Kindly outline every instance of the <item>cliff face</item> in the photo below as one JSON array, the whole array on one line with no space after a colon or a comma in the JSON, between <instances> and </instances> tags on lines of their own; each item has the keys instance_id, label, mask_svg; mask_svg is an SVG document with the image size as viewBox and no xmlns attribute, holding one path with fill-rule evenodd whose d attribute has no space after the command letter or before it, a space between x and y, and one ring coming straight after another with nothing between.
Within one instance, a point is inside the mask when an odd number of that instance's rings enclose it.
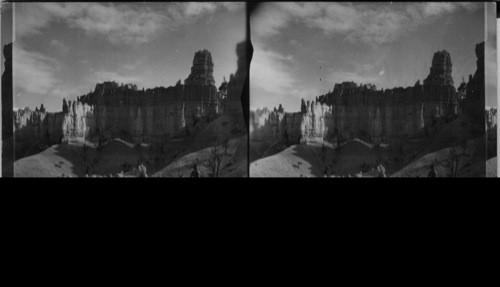
<instances>
[{"instance_id":1,"label":"cliff face","mask_svg":"<svg viewBox=\"0 0 500 287\"><path fill-rule=\"evenodd\" d=\"M61 142L63 138L63 123L65 119L65 115L62 113L50 113L38 111L32 111L26 108L26 109L19 110L14 113L15 145L15 156L18 158L26 156L36 152L42 147Z\"/></svg>"},{"instance_id":2,"label":"cliff face","mask_svg":"<svg viewBox=\"0 0 500 287\"><path fill-rule=\"evenodd\" d=\"M187 130L192 131L199 122L213 120L219 113L221 101L220 96L215 86L207 85L177 85L173 87L149 89L139 91L128 86L120 86L113 82L106 82L102 84L97 84L94 92L78 98L78 103L86 104L93 107L93 111L86 111L87 117L93 114L95 118L95 131L91 132L102 139L107 140L117 137L136 142L149 142L162 141L185 132Z\"/></svg>"},{"instance_id":3,"label":"cliff face","mask_svg":"<svg viewBox=\"0 0 500 287\"><path fill-rule=\"evenodd\" d=\"M48 145L75 140L87 140L97 143L119 138L136 143L162 143L172 137L185 135L197 130L198 125L211 121L221 114L222 95L214 85L213 74L213 65L210 52L204 50L196 53L193 62L191 73L183 86L179 81L176 86L166 88L160 87L139 91L135 85L119 85L114 82L106 82L97 84L93 92L79 97L76 101L63 102L63 112L57 113L49 113L38 111L21 110L15 113L14 117L16 134L16 148L17 154L22 156L33 145L37 142ZM238 85L238 81L234 79L229 82L228 97L235 98L235 90ZM17 142L21 142L18 149Z\"/></svg>"},{"instance_id":4,"label":"cliff face","mask_svg":"<svg viewBox=\"0 0 500 287\"><path fill-rule=\"evenodd\" d=\"M477 116L476 113L484 113L484 60L481 60L483 50L480 43L476 49L476 54L478 58L478 69L467 85L467 91L462 91L458 93L453 85L451 57L447 51L435 52L429 74L422 86L419 81L413 87L379 90L373 85L364 85L360 86L352 82L345 82L335 85L332 92L318 97L316 101L310 102L302 102L301 112L295 113L288 113L277 111L259 110L251 114L251 136L252 140L280 139L289 140L291 144L303 142L312 139L331 139L340 133L344 138L359 138L372 143L389 142L402 138L413 137L424 137L435 132L440 121L448 121L458 116L460 112L459 105L460 97L465 95L465 110L474 115L474 118L484 122L484 116Z\"/></svg>"},{"instance_id":5,"label":"cliff face","mask_svg":"<svg viewBox=\"0 0 500 287\"><path fill-rule=\"evenodd\" d=\"M433 58L429 76L424 80L424 85L444 85L453 86L454 84L451 74L452 74L452 68L451 57L449 53L445 50L439 51L435 53Z\"/></svg>"},{"instance_id":6,"label":"cliff face","mask_svg":"<svg viewBox=\"0 0 500 287\"><path fill-rule=\"evenodd\" d=\"M203 50L195 53L193 61L193 65L191 69L191 73L185 81L185 85L215 85L215 81L213 77L213 68L214 66L212 60L211 53L207 50Z\"/></svg>"},{"instance_id":7,"label":"cliff face","mask_svg":"<svg viewBox=\"0 0 500 287\"><path fill-rule=\"evenodd\" d=\"M300 127L300 131L286 130L287 135L300 135L298 139L294 136L291 142L298 143L309 138L328 139L340 133L347 138L358 138L374 143L387 142L395 138L417 136L424 136L435 131L437 121L441 119L450 119L456 116L458 105L454 87L446 86L420 86L391 89L383 91L376 91L373 87L359 86L353 83L343 83L335 86L333 93L318 97L318 101L308 102L299 113L285 113L265 111L259 111L253 114L252 138L259 140L271 135L284 134L284 130L279 133L275 131L287 127ZM280 123L282 117L287 124ZM260 129L271 129L271 131L260 131ZM299 121L301 124L293 124Z\"/></svg>"},{"instance_id":8,"label":"cliff face","mask_svg":"<svg viewBox=\"0 0 500 287\"><path fill-rule=\"evenodd\" d=\"M64 143L71 140L78 140L82 141L85 140L96 141L96 137L99 135L94 114L93 107L86 104L82 104L81 102L70 102L68 112L66 113L56 113L54 117L54 128L48 133L54 137L53 143L57 143L61 138ZM62 114L62 122L58 119L61 117L56 115ZM57 136L53 136L54 132Z\"/></svg>"}]
</instances>

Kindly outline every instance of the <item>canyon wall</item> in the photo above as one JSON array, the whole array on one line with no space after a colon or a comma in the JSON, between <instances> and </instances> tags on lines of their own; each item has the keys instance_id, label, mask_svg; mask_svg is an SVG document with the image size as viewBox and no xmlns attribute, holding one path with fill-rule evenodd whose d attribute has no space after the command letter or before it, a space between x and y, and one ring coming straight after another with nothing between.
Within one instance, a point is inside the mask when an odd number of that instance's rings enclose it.
<instances>
[{"instance_id":1,"label":"canyon wall","mask_svg":"<svg viewBox=\"0 0 500 287\"><path fill-rule=\"evenodd\" d=\"M61 142L63 138L62 126L65 116L62 112L58 113L49 113L37 110L33 111L27 108L14 112L15 147L16 154L16 158L24 157L37 151L41 148L57 142Z\"/></svg>"},{"instance_id":2,"label":"canyon wall","mask_svg":"<svg viewBox=\"0 0 500 287\"><path fill-rule=\"evenodd\" d=\"M187 135L197 132L200 125L212 121L224 112L238 113L241 118L242 113L240 96L246 76L246 42L237 44L238 68L235 74L231 74L229 82L224 82L218 91L213 76L214 66L210 52L206 50L196 52L194 57L190 75L184 80L184 84L179 80L175 86L138 90L136 85L111 82L98 83L93 92L78 97L76 101L63 101L62 112L50 113L41 108L34 111L25 108L14 113L16 152L16 158L23 157L51 145L72 141L90 141L96 143L101 143L117 138L138 144L143 143L162 144L174 137Z\"/></svg>"},{"instance_id":3,"label":"canyon wall","mask_svg":"<svg viewBox=\"0 0 500 287\"><path fill-rule=\"evenodd\" d=\"M214 84L212 59L209 50L196 52L190 74L182 85L179 81L175 86L138 90L136 86L131 84L120 85L114 82L97 83L93 92L79 97L74 101L63 101L62 112L53 113L47 112L43 109L33 111L28 109L23 109L14 113L14 121L16 148L16 158L23 157L40 148L63 142L87 140L96 143L100 143L117 138L136 143L163 143L172 137L183 136L196 131L198 126L206 122L210 122L220 114L223 103L222 92L218 91Z\"/></svg>"},{"instance_id":4,"label":"canyon wall","mask_svg":"<svg viewBox=\"0 0 500 287\"><path fill-rule=\"evenodd\" d=\"M105 141L118 137L128 141L139 142L160 142L174 136L193 131L196 125L204 121L210 121L217 117L221 102L220 95L215 86L198 84L178 85L166 88L162 87L138 91L135 86L127 85L120 86L113 82L98 83L93 93L78 98L77 105L92 106L92 113L89 108L84 111L76 110L77 116L87 118L88 123L95 122L87 127L95 129L85 133ZM94 120L88 118L93 116Z\"/></svg>"},{"instance_id":5,"label":"canyon wall","mask_svg":"<svg viewBox=\"0 0 500 287\"><path fill-rule=\"evenodd\" d=\"M94 92L78 98L77 102L93 107L93 112L88 113L87 109L80 117L85 117L89 123L88 128L93 128L87 134L103 141L107 141L116 137L137 143L146 142L162 142L171 137L192 132L198 123L211 121L219 115L222 102L221 94L217 91L213 77L213 62L209 51L204 50L195 53L191 73L182 85L179 81L175 86L138 90L135 85L119 85L113 82L107 82L96 85ZM93 114L94 120L88 118Z\"/></svg>"},{"instance_id":6,"label":"canyon wall","mask_svg":"<svg viewBox=\"0 0 500 287\"><path fill-rule=\"evenodd\" d=\"M452 120L461 113L461 97L463 97L464 112L470 114L484 125L484 116L477 116L477 113L484 113L484 47L483 43L476 45L477 70L474 76L457 92L451 75L452 71L451 57L447 51L439 51L434 54L429 74L422 86L419 80L413 87L379 90L373 85L358 85L352 82L344 82L340 84L335 84L333 91L320 96L311 102L302 100L301 111L293 113L284 112L282 108L272 111L265 109L254 111L251 116L251 140L284 140L292 144L304 142L314 139L332 139L340 134L345 138L359 138L372 143L389 143L394 140L411 137L422 137L434 133L438 127L438 122Z\"/></svg>"}]
</instances>

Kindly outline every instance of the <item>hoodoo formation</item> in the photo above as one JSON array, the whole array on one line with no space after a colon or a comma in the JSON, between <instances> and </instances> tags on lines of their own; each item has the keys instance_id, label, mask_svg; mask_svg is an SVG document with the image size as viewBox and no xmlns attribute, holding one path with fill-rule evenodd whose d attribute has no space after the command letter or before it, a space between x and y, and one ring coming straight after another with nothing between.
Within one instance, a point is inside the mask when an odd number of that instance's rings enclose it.
<instances>
[{"instance_id":1,"label":"hoodoo formation","mask_svg":"<svg viewBox=\"0 0 500 287\"><path fill-rule=\"evenodd\" d=\"M310 139L329 140L340 134L347 138L358 138L371 143L388 143L402 138L415 137L425 137L437 130L439 121L448 121L456 117L461 113L465 113L477 119L476 124L479 130L484 129L484 42L476 45L477 70L473 77L471 76L466 86L466 90L456 91L452 77L452 64L450 54L446 51L439 51L434 54L429 74L422 86L419 81L412 87L379 90L373 85L361 85L351 82L345 82L335 85L332 92L319 96L316 100L311 102L302 100L301 111L292 113L278 110L259 109L251 114L251 120L250 135L252 140L280 139L285 140L291 144L306 142ZM461 96L465 97L463 105L465 109L461 109Z\"/></svg>"},{"instance_id":2,"label":"hoodoo formation","mask_svg":"<svg viewBox=\"0 0 500 287\"><path fill-rule=\"evenodd\" d=\"M143 143L163 144L173 137L186 136L197 132L200 125L210 122L227 111L237 111L241 114L240 94L246 73L240 71L240 58L238 62L238 70L235 75L231 74L227 86L222 85L220 91L216 88L213 74L214 64L209 50L203 50L195 53L190 75L185 79L184 84L178 83L174 86L139 90L136 85L111 82L98 83L93 92L81 96L75 101L63 101L62 112L54 113L21 109L14 114L15 139L16 143L16 159L31 154L32 147L42 143L46 146L76 140L80 141L85 140L97 143L102 143L117 138L138 144ZM237 49L238 58L245 57Z\"/></svg>"},{"instance_id":3,"label":"hoodoo formation","mask_svg":"<svg viewBox=\"0 0 500 287\"><path fill-rule=\"evenodd\" d=\"M453 86L454 84L451 74L452 74L452 64L450 54L445 50L439 51L435 53L432 61L432 65L430 69L430 73L424 81L424 85L446 85Z\"/></svg>"},{"instance_id":4,"label":"hoodoo formation","mask_svg":"<svg viewBox=\"0 0 500 287\"><path fill-rule=\"evenodd\" d=\"M215 85L215 81L213 77L213 64L211 55L208 50L204 50L196 52L194 57L193 64L191 69L191 73L185 81L185 85L211 85L211 86Z\"/></svg>"}]
</instances>

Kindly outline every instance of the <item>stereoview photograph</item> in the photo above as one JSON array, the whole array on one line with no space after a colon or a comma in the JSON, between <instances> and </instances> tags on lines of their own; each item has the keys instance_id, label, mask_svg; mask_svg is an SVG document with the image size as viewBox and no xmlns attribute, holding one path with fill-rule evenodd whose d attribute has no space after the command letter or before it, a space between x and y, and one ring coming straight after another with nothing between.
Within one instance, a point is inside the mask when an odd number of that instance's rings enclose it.
<instances>
[{"instance_id":1,"label":"stereoview photograph","mask_svg":"<svg viewBox=\"0 0 500 287\"><path fill-rule=\"evenodd\" d=\"M250 16L251 36L254 52L250 72L250 177L484 177L488 174L496 174L496 29L487 29L485 24L487 5L483 3L455 3L433 2L424 3L392 2L365 3L329 2L282 2L260 4ZM489 145L485 144L487 131L491 136ZM493 164L486 165L486 159L492 159ZM486 34L494 40L485 42Z\"/></svg>"},{"instance_id":2,"label":"stereoview photograph","mask_svg":"<svg viewBox=\"0 0 500 287\"><path fill-rule=\"evenodd\" d=\"M240 98L247 74L246 7L245 2L194 2L172 3L151 2L89 3L13 3L13 44L3 43L5 58L12 59L15 157L14 177L248 177L247 135Z\"/></svg>"}]
</instances>

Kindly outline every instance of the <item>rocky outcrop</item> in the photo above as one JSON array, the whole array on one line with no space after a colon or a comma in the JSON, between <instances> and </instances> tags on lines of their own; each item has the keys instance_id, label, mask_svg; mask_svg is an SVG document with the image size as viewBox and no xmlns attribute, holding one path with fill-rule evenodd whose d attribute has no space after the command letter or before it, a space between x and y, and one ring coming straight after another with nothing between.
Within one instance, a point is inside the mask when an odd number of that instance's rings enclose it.
<instances>
[{"instance_id":1,"label":"rocky outcrop","mask_svg":"<svg viewBox=\"0 0 500 287\"><path fill-rule=\"evenodd\" d=\"M373 85L359 85L353 82L344 82L340 84L335 84L333 91L318 97L316 101L311 102L302 100L301 111L297 113L263 110L258 110L252 113L251 120L251 136L252 140L282 139L293 144L315 139L330 139L340 134L345 138L359 138L370 143L390 143L403 138L428 136L436 132L440 122L447 122L457 117L460 113L460 97L465 97L464 109L470 112L479 121L484 120L484 116L474 115L479 111L484 111L484 63L481 69L481 50L480 43L476 49L476 54L478 58L478 70L473 78L458 93L453 85L451 57L447 51L441 51L434 54L429 76L425 80L422 86L419 80L413 87L379 90ZM483 85L478 84L483 80Z\"/></svg>"},{"instance_id":2,"label":"rocky outcrop","mask_svg":"<svg viewBox=\"0 0 500 287\"><path fill-rule=\"evenodd\" d=\"M130 84L120 85L114 82L98 83L93 92L79 97L76 101L63 101L63 112L57 113L49 113L42 111L19 110L15 116L16 141L22 142L16 150L18 156L23 156L29 148L37 142L48 145L76 140L81 141L85 140L97 143L101 143L117 138L136 143L148 143L161 144L173 137L180 136L196 132L199 126L211 121L221 114L223 102L222 93L215 87L213 77L213 65L210 52L204 50L196 53L193 62L191 73L183 85L179 82L174 86L138 90L137 86ZM239 83L234 75L228 84L227 93L227 99L237 98L235 94Z\"/></svg>"},{"instance_id":3,"label":"rocky outcrop","mask_svg":"<svg viewBox=\"0 0 500 287\"><path fill-rule=\"evenodd\" d=\"M210 121L217 117L220 112L221 98L215 86L207 85L178 85L166 88L162 87L144 90L131 89L130 86L124 85L120 86L113 82L106 82L101 84L97 84L94 92L78 98L78 102L94 107L93 113L95 117L96 132L98 136L105 140L117 137L138 142L150 142L161 141L180 134L193 131L198 123ZM138 128L139 123L143 126Z\"/></svg>"},{"instance_id":4,"label":"rocky outcrop","mask_svg":"<svg viewBox=\"0 0 500 287\"><path fill-rule=\"evenodd\" d=\"M185 81L185 85L211 85L211 86L215 85L215 81L213 77L213 68L214 66L212 60L211 53L207 50L203 50L195 53L193 61L193 65L191 69L191 73Z\"/></svg>"},{"instance_id":5,"label":"rocky outcrop","mask_svg":"<svg viewBox=\"0 0 500 287\"><path fill-rule=\"evenodd\" d=\"M50 113L39 111L33 111L27 108L19 110L14 113L15 145L15 157L16 159L30 155L39 151L39 150L56 143L60 143L63 138L63 124L65 117L65 113Z\"/></svg>"},{"instance_id":6,"label":"rocky outcrop","mask_svg":"<svg viewBox=\"0 0 500 287\"><path fill-rule=\"evenodd\" d=\"M57 125L50 134L56 133L55 142L56 144L61 137L64 143L73 140L82 141L89 140L94 142L98 141L99 134L96 125L96 120L93 107L79 102L73 102L69 101L68 113L61 113L63 115L62 126L60 130L58 129L61 123L57 121ZM54 115L58 115L60 113L55 113Z\"/></svg>"},{"instance_id":7,"label":"rocky outcrop","mask_svg":"<svg viewBox=\"0 0 500 287\"><path fill-rule=\"evenodd\" d=\"M451 57L449 53L445 50L439 51L434 54L432 61L432 65L430 69L430 73L424 81L424 85L452 86L454 85L452 77L452 66Z\"/></svg>"},{"instance_id":8,"label":"rocky outcrop","mask_svg":"<svg viewBox=\"0 0 500 287\"><path fill-rule=\"evenodd\" d=\"M454 88L447 86L420 86L390 89L383 91L377 91L374 87L362 86L347 82L336 85L333 92L319 97L319 101L308 102L303 105L300 113L291 113L284 119L288 120L288 124L281 124L282 129L286 126L300 126L300 132L288 130L286 134L300 134L300 139L293 138L292 142L302 142L310 138L323 139L330 138L340 133L347 138L359 138L369 142L388 142L394 139L403 137L422 136L434 132L438 121L455 118L458 106ZM265 113L261 112L255 113L252 130L269 129L274 130L279 124L275 120L280 118L279 114L288 114L290 113L269 112ZM251 137L259 140L261 134L269 134L269 132L258 132ZM300 124L290 125L290 120L295 122L300 120ZM262 120L266 115L269 120Z\"/></svg>"},{"instance_id":9,"label":"rocky outcrop","mask_svg":"<svg viewBox=\"0 0 500 287\"><path fill-rule=\"evenodd\" d=\"M250 113L250 133L253 140L283 139L289 144L305 142L312 139L322 139L332 134L334 130L331 107L317 102L308 102L304 112L299 112L291 113L283 111L283 109L277 109L271 112L267 108Z\"/></svg>"}]
</instances>

